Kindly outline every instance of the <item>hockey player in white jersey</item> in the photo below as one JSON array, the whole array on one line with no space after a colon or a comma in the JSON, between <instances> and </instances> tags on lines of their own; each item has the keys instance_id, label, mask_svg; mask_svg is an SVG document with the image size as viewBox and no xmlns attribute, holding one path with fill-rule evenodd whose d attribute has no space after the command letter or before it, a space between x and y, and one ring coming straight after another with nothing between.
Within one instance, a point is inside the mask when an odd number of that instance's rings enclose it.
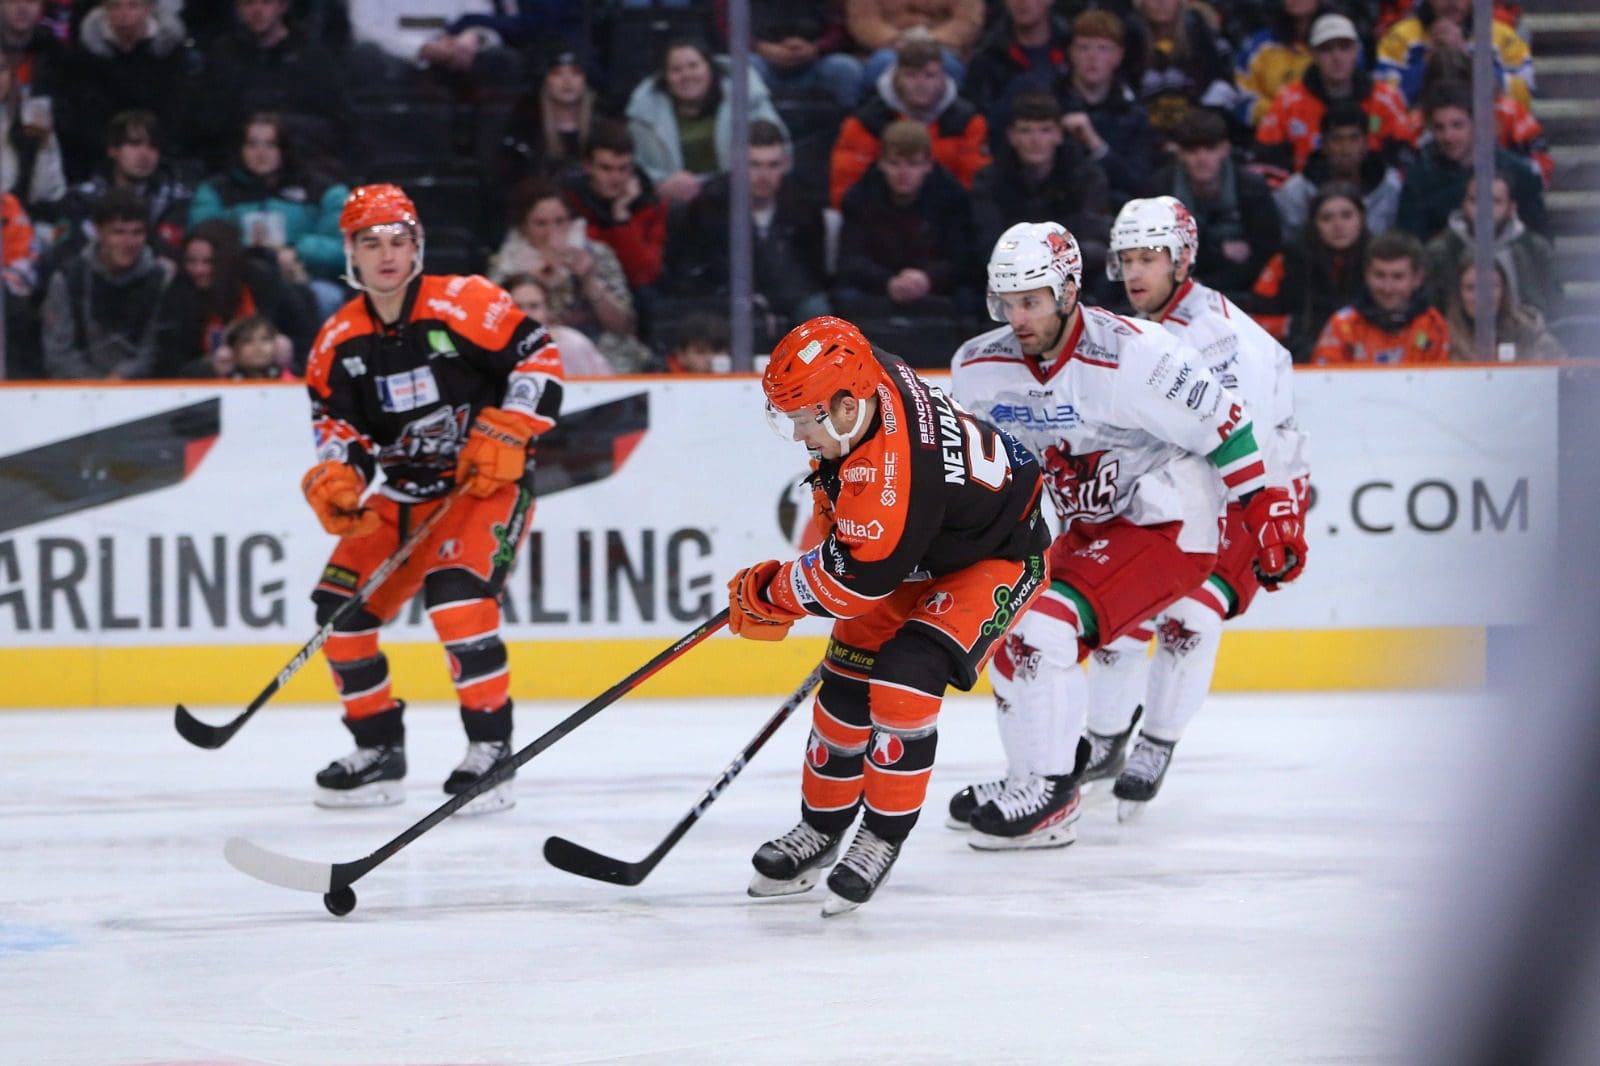
<instances>
[{"instance_id":1,"label":"hockey player in white jersey","mask_svg":"<svg viewBox=\"0 0 1600 1066\"><path fill-rule=\"evenodd\" d=\"M1087 680L1078 665L1091 650L1127 634L1200 585L1216 564L1219 520L1229 499L1242 505L1256 564L1276 582L1294 579L1306 554L1299 513L1288 490L1269 484L1247 405L1209 372L1196 352L1166 331L1078 303L1082 258L1072 235L1056 223L1020 223L1001 234L988 265L989 313L1007 325L971 339L953 361L952 391L959 404L1013 433L1040 458L1062 530L1050 552L1051 586L1023 617L994 657L991 673L1008 765L1006 778L966 787L950 800L950 824L974 829L973 847L996 850L1071 844L1089 746L1083 739L1088 701Z\"/></svg>"},{"instance_id":2,"label":"hockey player in white jersey","mask_svg":"<svg viewBox=\"0 0 1600 1066\"><path fill-rule=\"evenodd\" d=\"M1146 655L1147 632L1103 644L1088 660L1090 761L1083 781L1113 778L1121 818L1137 813L1159 790L1179 739L1206 697L1213 676L1224 620L1243 614L1263 584L1257 576L1243 507L1230 501L1215 569L1200 586L1164 610L1151 624L1157 643L1153 660ZM1180 200L1165 196L1128 202L1112 227L1107 267L1109 278L1123 281L1128 298L1140 318L1155 323L1194 349L1214 378L1240 396L1251 413L1269 484L1291 487L1301 505L1309 482L1305 436L1295 423L1290 353L1223 294L1193 280L1198 244L1197 224ZM1137 740L1127 749L1142 707L1142 723Z\"/></svg>"}]
</instances>

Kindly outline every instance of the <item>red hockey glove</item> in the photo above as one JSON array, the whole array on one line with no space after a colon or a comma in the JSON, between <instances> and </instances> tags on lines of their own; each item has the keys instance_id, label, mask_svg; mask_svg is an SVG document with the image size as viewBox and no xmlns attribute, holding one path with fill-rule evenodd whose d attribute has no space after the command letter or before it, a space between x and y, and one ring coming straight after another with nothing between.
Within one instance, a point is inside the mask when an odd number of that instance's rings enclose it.
<instances>
[{"instance_id":1,"label":"red hockey glove","mask_svg":"<svg viewBox=\"0 0 1600 1066\"><path fill-rule=\"evenodd\" d=\"M1303 569L1308 551L1302 518L1292 496L1283 488L1270 486L1256 492L1245 506L1244 521L1256 541L1254 569L1263 587L1270 591L1295 579Z\"/></svg>"},{"instance_id":2,"label":"red hockey glove","mask_svg":"<svg viewBox=\"0 0 1600 1066\"><path fill-rule=\"evenodd\" d=\"M365 483L358 470L346 463L334 460L326 460L311 468L302 479L302 491L326 532L339 537L364 537L376 532L382 524L376 511L362 507L359 500Z\"/></svg>"},{"instance_id":3,"label":"red hockey glove","mask_svg":"<svg viewBox=\"0 0 1600 1066\"><path fill-rule=\"evenodd\" d=\"M777 641L785 638L794 621L803 616L771 603L764 593L783 564L775 560L768 560L740 570L729 583L729 629L735 634L747 639Z\"/></svg>"},{"instance_id":4,"label":"red hockey glove","mask_svg":"<svg viewBox=\"0 0 1600 1066\"><path fill-rule=\"evenodd\" d=\"M469 435L459 454L455 474L457 483L463 485L468 494L478 498L488 498L504 485L521 479L526 468L528 443L532 432L531 422L526 417L486 406L474 418Z\"/></svg>"}]
</instances>

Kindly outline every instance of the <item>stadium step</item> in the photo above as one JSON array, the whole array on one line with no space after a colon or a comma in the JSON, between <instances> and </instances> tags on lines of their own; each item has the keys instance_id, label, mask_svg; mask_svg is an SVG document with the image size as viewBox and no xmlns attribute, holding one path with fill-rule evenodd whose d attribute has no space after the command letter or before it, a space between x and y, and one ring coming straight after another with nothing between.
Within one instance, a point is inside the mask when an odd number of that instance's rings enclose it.
<instances>
[{"instance_id":1,"label":"stadium step","mask_svg":"<svg viewBox=\"0 0 1600 1066\"><path fill-rule=\"evenodd\" d=\"M1600 50L1600 12L1529 12L1522 20L1521 29L1535 57L1537 78L1538 65L1548 56L1592 54Z\"/></svg>"},{"instance_id":2,"label":"stadium step","mask_svg":"<svg viewBox=\"0 0 1600 1066\"><path fill-rule=\"evenodd\" d=\"M1559 276L1569 283L1585 281L1600 282L1600 233L1561 236L1556 245L1557 265Z\"/></svg>"},{"instance_id":3,"label":"stadium step","mask_svg":"<svg viewBox=\"0 0 1600 1066\"><path fill-rule=\"evenodd\" d=\"M1558 189L1600 189L1600 143L1585 144L1568 144L1556 145L1551 148L1551 154L1555 162L1553 186Z\"/></svg>"},{"instance_id":4,"label":"stadium step","mask_svg":"<svg viewBox=\"0 0 1600 1066\"><path fill-rule=\"evenodd\" d=\"M1536 57L1535 64L1537 85L1541 96L1556 99L1570 99L1575 98L1593 101L1600 95L1600 56L1585 54L1558 54Z\"/></svg>"},{"instance_id":5,"label":"stadium step","mask_svg":"<svg viewBox=\"0 0 1600 1066\"><path fill-rule=\"evenodd\" d=\"M1576 316L1600 316L1600 281L1569 281L1565 286L1565 315L1569 317ZM1569 353L1578 356L1587 356L1600 353L1592 351L1575 351L1569 344Z\"/></svg>"},{"instance_id":6,"label":"stadium step","mask_svg":"<svg viewBox=\"0 0 1600 1066\"><path fill-rule=\"evenodd\" d=\"M1569 235L1600 233L1600 190L1566 190L1558 189L1546 194L1546 203L1551 219L1551 227L1559 242Z\"/></svg>"},{"instance_id":7,"label":"stadium step","mask_svg":"<svg viewBox=\"0 0 1600 1066\"><path fill-rule=\"evenodd\" d=\"M1600 108L1594 98L1536 98L1533 103L1533 112L1545 129L1547 140L1553 144L1576 143L1591 143L1600 140Z\"/></svg>"}]
</instances>

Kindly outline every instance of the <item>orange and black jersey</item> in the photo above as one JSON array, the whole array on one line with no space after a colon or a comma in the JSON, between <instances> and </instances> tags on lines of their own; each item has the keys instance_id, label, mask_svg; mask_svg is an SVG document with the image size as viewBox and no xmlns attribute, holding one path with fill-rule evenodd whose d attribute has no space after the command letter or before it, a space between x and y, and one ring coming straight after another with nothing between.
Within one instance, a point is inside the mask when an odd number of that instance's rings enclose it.
<instances>
[{"instance_id":1,"label":"orange and black jersey","mask_svg":"<svg viewBox=\"0 0 1600 1066\"><path fill-rule=\"evenodd\" d=\"M554 426L562 398L563 373L559 353L543 326L522 314L505 291L480 276L422 276L412 282L396 325L380 324L365 293L349 302L324 324L313 346L306 373L317 461L332 459L353 464L371 481L378 466L385 472L385 493L401 500L417 501L439 497L453 486L455 461L477 410L490 405L526 417L533 435Z\"/></svg>"},{"instance_id":2,"label":"orange and black jersey","mask_svg":"<svg viewBox=\"0 0 1600 1066\"><path fill-rule=\"evenodd\" d=\"M964 411L895 356L874 352L884 372L876 391L877 407L865 436L843 458L817 462L810 479L833 503L834 527L821 544L782 569L771 584L775 592L813 614L843 618L863 616L916 572L943 577L986 559L1022 560L1045 551L1051 538L1040 513L1041 475L1037 460L1015 438Z\"/></svg>"}]
</instances>

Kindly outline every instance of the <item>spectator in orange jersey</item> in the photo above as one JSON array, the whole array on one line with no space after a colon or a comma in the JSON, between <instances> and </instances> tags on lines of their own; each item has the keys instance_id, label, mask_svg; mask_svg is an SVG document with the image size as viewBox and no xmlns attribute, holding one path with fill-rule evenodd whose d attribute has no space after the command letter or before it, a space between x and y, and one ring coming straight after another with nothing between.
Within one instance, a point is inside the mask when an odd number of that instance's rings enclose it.
<instances>
[{"instance_id":1,"label":"spectator in orange jersey","mask_svg":"<svg viewBox=\"0 0 1600 1066\"><path fill-rule=\"evenodd\" d=\"M1298 82L1288 85L1278 94L1256 131L1260 160L1299 171L1319 144L1322 116L1331 102L1356 100L1371 120L1369 143L1391 163L1400 163L1417 141L1418 128L1400 92L1387 82L1375 82L1362 66L1360 38L1353 21L1341 15L1331 14L1318 17L1309 35L1314 60Z\"/></svg>"},{"instance_id":2,"label":"spectator in orange jersey","mask_svg":"<svg viewBox=\"0 0 1600 1066\"><path fill-rule=\"evenodd\" d=\"M1312 353L1311 363L1322 365L1372 364L1435 364L1449 361L1450 331L1442 314L1428 303L1424 290L1426 275L1422 245L1409 234L1393 231L1374 238L1368 247L1364 272L1364 289L1354 304L1337 312L1327 323Z\"/></svg>"},{"instance_id":3,"label":"spectator in orange jersey","mask_svg":"<svg viewBox=\"0 0 1600 1066\"><path fill-rule=\"evenodd\" d=\"M882 136L887 126L898 119L910 119L928 127L933 160L955 177L964 188L970 188L974 174L990 161L986 120L969 101L957 95L956 85L941 65L938 44L924 33L909 34L897 50L895 64L880 77L866 103L844 121L832 151L830 166L830 205L839 208L846 192L867 173L882 151Z\"/></svg>"}]
</instances>

